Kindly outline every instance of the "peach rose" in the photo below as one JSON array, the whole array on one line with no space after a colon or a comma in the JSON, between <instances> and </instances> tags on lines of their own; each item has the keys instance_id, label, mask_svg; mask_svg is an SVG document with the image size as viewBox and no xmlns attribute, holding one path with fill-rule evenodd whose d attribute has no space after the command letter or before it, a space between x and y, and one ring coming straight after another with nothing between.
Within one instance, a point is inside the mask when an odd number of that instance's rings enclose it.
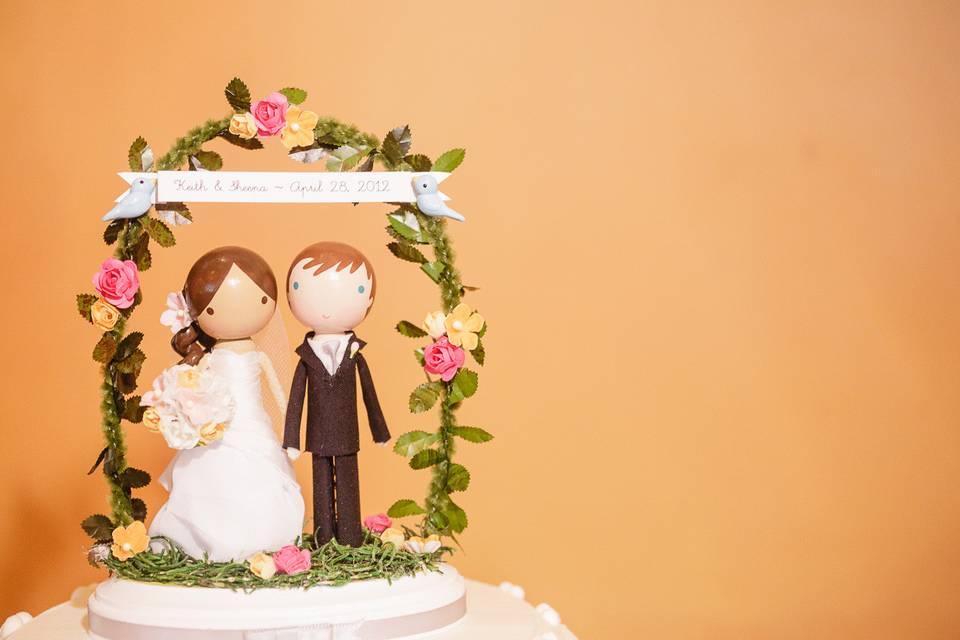
<instances>
[{"instance_id":1,"label":"peach rose","mask_svg":"<svg viewBox=\"0 0 960 640\"><path fill-rule=\"evenodd\" d=\"M398 550L403 547L405 539L403 532L395 528L391 527L384 530L380 535L380 539L383 544L391 544Z\"/></svg>"},{"instance_id":2,"label":"peach rose","mask_svg":"<svg viewBox=\"0 0 960 640\"><path fill-rule=\"evenodd\" d=\"M252 573L264 580L269 580L276 574L277 568L271 556L263 552L259 552L248 558L249 568Z\"/></svg>"},{"instance_id":3,"label":"peach rose","mask_svg":"<svg viewBox=\"0 0 960 640\"><path fill-rule=\"evenodd\" d=\"M119 312L117 308L100 298L91 306L91 318L94 325L98 328L104 331L109 331L114 328L119 318Z\"/></svg>"},{"instance_id":4,"label":"peach rose","mask_svg":"<svg viewBox=\"0 0 960 640\"><path fill-rule=\"evenodd\" d=\"M229 132L243 139L251 139L257 135L258 130L256 121L251 113L239 113L232 116L229 126Z\"/></svg>"},{"instance_id":5,"label":"peach rose","mask_svg":"<svg viewBox=\"0 0 960 640\"><path fill-rule=\"evenodd\" d=\"M286 115L288 107L288 100L282 93L274 92L254 103L251 108L251 114L255 121L259 135L264 136L274 136L282 130L286 122Z\"/></svg>"},{"instance_id":6,"label":"peach rose","mask_svg":"<svg viewBox=\"0 0 960 640\"><path fill-rule=\"evenodd\" d=\"M224 432L227 426L223 423L216 423L210 422L200 427L199 431L200 439L203 444L209 444L223 438Z\"/></svg>"},{"instance_id":7,"label":"peach rose","mask_svg":"<svg viewBox=\"0 0 960 640\"><path fill-rule=\"evenodd\" d=\"M93 276L93 284L96 290L106 302L120 309L127 309L133 305L135 297L140 285L138 269L135 263L131 260L121 261L114 258L110 258L101 264L100 271Z\"/></svg>"},{"instance_id":8,"label":"peach rose","mask_svg":"<svg viewBox=\"0 0 960 640\"><path fill-rule=\"evenodd\" d=\"M153 433L159 433L160 429L161 418L158 412L152 407L148 407L143 414L142 423L147 430Z\"/></svg>"}]
</instances>

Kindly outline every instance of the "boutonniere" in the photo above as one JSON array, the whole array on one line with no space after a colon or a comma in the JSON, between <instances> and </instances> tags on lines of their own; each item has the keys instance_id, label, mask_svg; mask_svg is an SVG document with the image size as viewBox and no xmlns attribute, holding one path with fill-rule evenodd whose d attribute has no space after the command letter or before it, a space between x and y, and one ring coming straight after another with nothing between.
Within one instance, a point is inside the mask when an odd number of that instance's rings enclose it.
<instances>
[{"instance_id":1,"label":"boutonniere","mask_svg":"<svg viewBox=\"0 0 960 640\"><path fill-rule=\"evenodd\" d=\"M353 359L355 355L358 351L360 347L359 343L355 342L352 342L350 346L350 350L349 359Z\"/></svg>"}]
</instances>

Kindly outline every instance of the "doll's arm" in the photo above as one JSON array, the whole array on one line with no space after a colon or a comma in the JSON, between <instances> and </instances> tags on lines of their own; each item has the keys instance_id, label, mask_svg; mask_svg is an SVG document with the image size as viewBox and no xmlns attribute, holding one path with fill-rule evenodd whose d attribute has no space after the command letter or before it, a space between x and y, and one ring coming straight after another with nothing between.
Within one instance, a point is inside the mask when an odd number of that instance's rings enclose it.
<instances>
[{"instance_id":1,"label":"doll's arm","mask_svg":"<svg viewBox=\"0 0 960 640\"><path fill-rule=\"evenodd\" d=\"M366 409L371 430L375 442L381 444L388 442L391 437L381 408L378 399L370 371L366 361L362 354L356 354L356 364L359 374L363 401Z\"/></svg>"},{"instance_id":2,"label":"doll's arm","mask_svg":"<svg viewBox=\"0 0 960 640\"><path fill-rule=\"evenodd\" d=\"M287 405L284 434L283 445L291 459L295 459L296 455L291 454L290 450L299 451L300 447L300 439L301 423L304 400L306 392L307 373L306 366L301 359L296 369L291 387L290 398Z\"/></svg>"},{"instance_id":3,"label":"doll's arm","mask_svg":"<svg viewBox=\"0 0 960 640\"><path fill-rule=\"evenodd\" d=\"M267 355L260 351L260 361L262 370L266 378L268 386L277 403L281 414L286 414L287 406L287 400L285 396L277 374L272 362Z\"/></svg>"}]
</instances>

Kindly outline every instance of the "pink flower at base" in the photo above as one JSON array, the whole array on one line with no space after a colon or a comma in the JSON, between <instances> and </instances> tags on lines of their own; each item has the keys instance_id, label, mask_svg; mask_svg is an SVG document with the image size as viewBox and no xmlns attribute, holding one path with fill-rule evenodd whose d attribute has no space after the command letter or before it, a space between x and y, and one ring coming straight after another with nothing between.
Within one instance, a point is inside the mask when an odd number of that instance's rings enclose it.
<instances>
[{"instance_id":1,"label":"pink flower at base","mask_svg":"<svg viewBox=\"0 0 960 640\"><path fill-rule=\"evenodd\" d=\"M286 115L288 107L288 99L282 94L274 91L263 99L256 102L251 106L251 113L257 125L259 136L272 136L278 134L283 128L286 122Z\"/></svg>"},{"instance_id":2,"label":"pink flower at base","mask_svg":"<svg viewBox=\"0 0 960 640\"><path fill-rule=\"evenodd\" d=\"M93 285L102 298L119 309L126 309L132 306L140 285L138 269L135 263L129 260L121 261L114 258L110 258L102 263L100 269L93 277Z\"/></svg>"},{"instance_id":3,"label":"pink flower at base","mask_svg":"<svg viewBox=\"0 0 960 640\"><path fill-rule=\"evenodd\" d=\"M445 335L424 349L424 369L431 374L440 375L443 381L448 382L453 379L457 372L463 365L465 361L465 354L462 348L451 344Z\"/></svg>"},{"instance_id":4,"label":"pink flower at base","mask_svg":"<svg viewBox=\"0 0 960 640\"><path fill-rule=\"evenodd\" d=\"M273 556L274 563L278 572L283 574L292 575L306 571L311 568L311 553L307 550L302 550L294 545L287 545L276 552Z\"/></svg>"},{"instance_id":5,"label":"pink flower at base","mask_svg":"<svg viewBox=\"0 0 960 640\"><path fill-rule=\"evenodd\" d=\"M367 517L364 521L364 526L372 532L377 534L381 533L392 525L392 520L385 514L381 513Z\"/></svg>"}]
</instances>

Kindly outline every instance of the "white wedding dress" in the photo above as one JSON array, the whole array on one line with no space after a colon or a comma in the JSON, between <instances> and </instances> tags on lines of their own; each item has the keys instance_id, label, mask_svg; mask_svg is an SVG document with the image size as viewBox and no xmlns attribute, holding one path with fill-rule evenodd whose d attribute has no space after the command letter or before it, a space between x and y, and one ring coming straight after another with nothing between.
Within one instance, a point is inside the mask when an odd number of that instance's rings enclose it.
<instances>
[{"instance_id":1,"label":"white wedding dress","mask_svg":"<svg viewBox=\"0 0 960 640\"><path fill-rule=\"evenodd\" d=\"M235 413L221 440L208 445L178 452L158 481L170 494L168 500L155 516L149 530L150 536L165 536L175 542L189 555L218 562L241 561L260 551L273 551L293 542L301 535L304 522L304 502L290 462L281 447L262 402L260 352L237 353L226 349L215 349L207 357L208 364L227 384L234 399Z\"/></svg>"}]
</instances>

